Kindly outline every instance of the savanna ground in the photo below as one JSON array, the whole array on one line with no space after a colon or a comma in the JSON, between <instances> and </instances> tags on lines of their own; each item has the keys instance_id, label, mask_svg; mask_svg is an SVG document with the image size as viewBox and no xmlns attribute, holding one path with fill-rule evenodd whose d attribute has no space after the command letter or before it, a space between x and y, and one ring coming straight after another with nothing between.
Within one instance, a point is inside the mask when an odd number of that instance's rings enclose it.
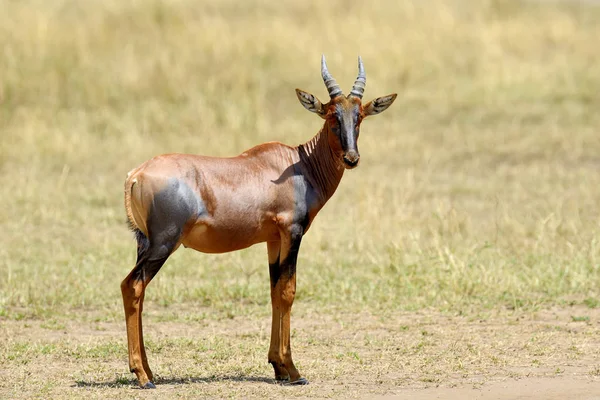
<instances>
[{"instance_id":1,"label":"savanna ground","mask_svg":"<svg viewBox=\"0 0 600 400\"><path fill-rule=\"evenodd\" d=\"M448 1L279 1L144 1L0 1L0 398L166 398L237 397L363 398L368 396L494 398L597 398L600 394L600 111L600 8L590 2ZM128 171L154 155L172 151L232 156L260 142L275 140L294 145L310 139L323 122L299 105L293 89L299 87L327 99L319 71L320 53L326 53L330 70L347 93L357 74L356 56L361 53L367 72L366 100L393 92L400 95L390 110L362 124L360 167L345 176L337 193L317 218L303 242L298 269L298 290L292 321L295 362L312 384L302 388L273 385L271 368L266 361L270 324L269 283L265 245L226 255L207 255L183 249L175 253L148 288L145 306L145 332L149 358L159 385L157 391L136 391L129 371L119 283L134 265L135 243L125 224L121 186Z\"/></svg>"}]
</instances>

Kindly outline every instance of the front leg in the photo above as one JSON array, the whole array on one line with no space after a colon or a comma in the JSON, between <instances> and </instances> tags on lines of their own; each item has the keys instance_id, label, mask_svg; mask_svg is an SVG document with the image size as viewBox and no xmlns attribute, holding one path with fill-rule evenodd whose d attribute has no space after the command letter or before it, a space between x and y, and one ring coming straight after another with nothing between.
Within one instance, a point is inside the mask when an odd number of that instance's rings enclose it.
<instances>
[{"instance_id":1,"label":"front leg","mask_svg":"<svg viewBox=\"0 0 600 400\"><path fill-rule=\"evenodd\" d=\"M292 384L308 384L307 380L301 377L294 364L292 359L290 337L290 317L296 289L296 263L303 232L303 228L299 225L292 225L291 229L280 229L280 242L268 242L271 285L271 296L273 313L271 337L271 343L268 356L269 362L274 366L276 380L288 381Z\"/></svg>"},{"instance_id":2,"label":"front leg","mask_svg":"<svg viewBox=\"0 0 600 400\"><path fill-rule=\"evenodd\" d=\"M281 242L267 242L269 268L271 283L272 316L271 341L268 356L268 360L272 365L275 371L275 379L282 382L289 381L289 374L285 367L279 350L280 346L280 340L281 322L280 324L281 309L279 297L276 293L275 287L280 275L280 256Z\"/></svg>"}]
</instances>

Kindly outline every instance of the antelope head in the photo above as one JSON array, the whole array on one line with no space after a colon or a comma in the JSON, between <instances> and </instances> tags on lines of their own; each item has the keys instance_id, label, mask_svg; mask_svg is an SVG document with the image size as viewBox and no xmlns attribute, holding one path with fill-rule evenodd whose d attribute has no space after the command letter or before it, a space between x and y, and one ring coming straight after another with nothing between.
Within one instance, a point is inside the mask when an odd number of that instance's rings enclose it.
<instances>
[{"instance_id":1,"label":"antelope head","mask_svg":"<svg viewBox=\"0 0 600 400\"><path fill-rule=\"evenodd\" d=\"M366 83L366 76L361 57L358 57L358 76L349 95L344 96L338 84L328 71L324 55L321 61L321 74L330 97L330 102L323 104L316 96L296 88L297 95L302 105L308 110L317 114L324 119L332 135L329 135L329 144L334 153L347 169L352 169L358 165L360 158L357 144L361 121L368 116L379 114L388 108L396 100L397 94L392 94L377 98L363 105L362 100L364 90Z\"/></svg>"}]
</instances>

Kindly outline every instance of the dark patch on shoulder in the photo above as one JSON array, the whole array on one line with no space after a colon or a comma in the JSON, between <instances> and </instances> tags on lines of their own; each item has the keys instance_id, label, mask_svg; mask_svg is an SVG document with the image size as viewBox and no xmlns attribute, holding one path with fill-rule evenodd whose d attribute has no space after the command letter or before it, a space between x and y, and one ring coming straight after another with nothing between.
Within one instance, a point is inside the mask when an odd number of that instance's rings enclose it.
<instances>
[{"instance_id":1,"label":"dark patch on shoulder","mask_svg":"<svg viewBox=\"0 0 600 400\"><path fill-rule=\"evenodd\" d=\"M296 170L293 178L294 198L295 202L294 209L293 223L301 226L304 232L309 224L309 212L311 205L317 200L314 193L314 189L300 171Z\"/></svg>"}]
</instances>

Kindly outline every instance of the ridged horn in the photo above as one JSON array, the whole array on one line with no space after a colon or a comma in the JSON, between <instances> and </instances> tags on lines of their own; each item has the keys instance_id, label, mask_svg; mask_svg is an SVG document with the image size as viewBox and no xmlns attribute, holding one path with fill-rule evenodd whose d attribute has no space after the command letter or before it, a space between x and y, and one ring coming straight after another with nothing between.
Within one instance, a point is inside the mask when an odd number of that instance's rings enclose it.
<instances>
[{"instance_id":1,"label":"ridged horn","mask_svg":"<svg viewBox=\"0 0 600 400\"><path fill-rule=\"evenodd\" d=\"M364 91L366 84L366 76L363 63L361 58L359 55L358 60L358 65L359 73L357 78L354 84L350 94L360 99L362 99Z\"/></svg>"},{"instance_id":2,"label":"ridged horn","mask_svg":"<svg viewBox=\"0 0 600 400\"><path fill-rule=\"evenodd\" d=\"M342 95L342 91L336 81L331 75L328 71L324 55L322 55L321 66L321 72L323 80L328 90L331 99L332 99L340 95Z\"/></svg>"}]
</instances>

